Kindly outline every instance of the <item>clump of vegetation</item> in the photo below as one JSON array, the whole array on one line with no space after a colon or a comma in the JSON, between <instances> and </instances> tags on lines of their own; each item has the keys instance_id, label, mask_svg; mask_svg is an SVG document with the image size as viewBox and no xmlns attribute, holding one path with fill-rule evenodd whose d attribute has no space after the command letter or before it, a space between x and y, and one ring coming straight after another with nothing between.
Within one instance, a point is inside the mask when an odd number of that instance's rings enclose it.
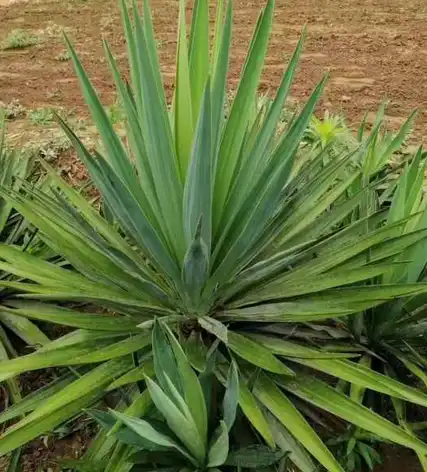
<instances>
[{"instance_id":1,"label":"clump of vegetation","mask_svg":"<svg viewBox=\"0 0 427 472\"><path fill-rule=\"evenodd\" d=\"M419 257L427 241L426 201L418 185L425 156L421 151L414 156L399 184L389 178L389 158L402 145L413 115L395 136L382 135L383 107L369 133L360 132L355 148L339 147L332 154L328 151L341 132L341 125L329 116L326 124L312 120L327 77L318 84L306 103L284 123L282 112L291 88L306 35L303 31L273 100L259 100L257 93L274 17L274 0L269 0L257 23L238 89L228 107L227 78L231 44L232 4L220 2L214 35L211 40L208 0L196 0L189 39L186 30L185 1L180 1L176 81L172 108L167 104L148 3L144 2L144 16L122 3L131 84L123 79L107 43L105 48L126 124L126 146L114 125L115 117L104 108L69 40L68 49L103 146L92 153L64 120L59 120L102 198L101 212L50 169L50 189L36 189L30 184L2 191L5 200L39 230L40 237L67 263L56 264L6 245L0 245L0 267L19 279L2 283L23 295L5 311L23 319L54 323L76 329L30 354L0 363L0 380L10 380L24 372L51 367L68 367L76 376L27 397L0 416L0 423L29 413L1 435L0 454L7 454L97 404L107 392L117 392L114 414L94 413L107 431L102 430L76 470L138 470L140 460L157 463L171 453L171 470L228 467L230 436L238 402L245 433L233 437L236 451L252 444L252 438L286 470L285 451L292 468L312 472L321 467L331 472L344 472L340 458L333 455L314 423L333 416L341 426L413 449L421 459L427 457L427 445L413 432L402 411L406 404L427 407L427 396L413 376L425 382L425 311L421 308L427 289L423 280L426 260ZM395 406L395 416L386 418L367 398L366 391ZM377 459L362 440L351 461ZM219 404L225 384L228 397L211 420L203 413L210 404ZM226 425L209 430L221 417ZM163 458L149 456L160 449ZM411 312L409 301L418 302Z\"/></svg>"},{"instance_id":2,"label":"clump of vegetation","mask_svg":"<svg viewBox=\"0 0 427 472\"><path fill-rule=\"evenodd\" d=\"M345 134L349 135L350 132L341 116L330 114L327 110L324 115L323 120L313 116L308 129L307 136L308 138L318 142L324 148L340 139Z\"/></svg>"},{"instance_id":3,"label":"clump of vegetation","mask_svg":"<svg viewBox=\"0 0 427 472\"><path fill-rule=\"evenodd\" d=\"M27 115L33 124L42 125L46 125L51 124L54 118L54 109L47 107L39 107L41 108L32 109L27 111Z\"/></svg>"},{"instance_id":4,"label":"clump of vegetation","mask_svg":"<svg viewBox=\"0 0 427 472\"><path fill-rule=\"evenodd\" d=\"M68 52L69 51L65 51L60 53L56 56L56 60L60 62L64 62L69 61L71 57L70 56Z\"/></svg>"},{"instance_id":5,"label":"clump of vegetation","mask_svg":"<svg viewBox=\"0 0 427 472\"><path fill-rule=\"evenodd\" d=\"M107 113L110 120L113 125L115 125L123 121L125 117L125 114L122 106L119 101L117 101L111 105L107 108Z\"/></svg>"},{"instance_id":6,"label":"clump of vegetation","mask_svg":"<svg viewBox=\"0 0 427 472\"><path fill-rule=\"evenodd\" d=\"M32 46L38 44L40 41L40 37L30 31L21 29L13 29L8 35L0 44L0 49L5 50L14 49L18 49Z\"/></svg>"}]
</instances>

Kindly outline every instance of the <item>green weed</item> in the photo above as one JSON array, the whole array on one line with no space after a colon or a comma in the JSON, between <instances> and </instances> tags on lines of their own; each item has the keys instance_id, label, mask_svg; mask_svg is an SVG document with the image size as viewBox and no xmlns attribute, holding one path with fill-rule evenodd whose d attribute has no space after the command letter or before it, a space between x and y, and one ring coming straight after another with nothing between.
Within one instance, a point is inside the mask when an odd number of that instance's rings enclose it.
<instances>
[{"instance_id":1,"label":"green weed","mask_svg":"<svg viewBox=\"0 0 427 472\"><path fill-rule=\"evenodd\" d=\"M21 29L13 29L8 35L5 40L0 43L0 49L4 50L17 49L28 47L38 44L40 41L40 37L29 31Z\"/></svg>"},{"instance_id":2,"label":"green weed","mask_svg":"<svg viewBox=\"0 0 427 472\"><path fill-rule=\"evenodd\" d=\"M41 125L45 125L49 124L53 121L54 115L54 110L50 108L45 108L41 107L36 109L30 110L26 113L33 124Z\"/></svg>"},{"instance_id":3,"label":"green weed","mask_svg":"<svg viewBox=\"0 0 427 472\"><path fill-rule=\"evenodd\" d=\"M69 60L70 60L70 56L68 52L69 51L65 51L58 54L55 59L60 62L65 62Z\"/></svg>"}]
</instances>

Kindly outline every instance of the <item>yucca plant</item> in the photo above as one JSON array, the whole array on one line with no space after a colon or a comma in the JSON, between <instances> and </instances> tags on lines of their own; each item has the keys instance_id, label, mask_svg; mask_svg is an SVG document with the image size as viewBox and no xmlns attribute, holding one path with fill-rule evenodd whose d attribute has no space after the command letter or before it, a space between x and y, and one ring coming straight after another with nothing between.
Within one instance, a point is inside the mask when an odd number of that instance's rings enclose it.
<instances>
[{"instance_id":1,"label":"yucca plant","mask_svg":"<svg viewBox=\"0 0 427 472\"><path fill-rule=\"evenodd\" d=\"M236 419L239 395L239 376L236 364L232 359L228 374L223 379L225 390L221 407L217 397L211 395L213 386L217 382L214 372L221 367L221 356L217 350L217 343L210 349L205 368L198 376L191 366L182 348L169 328L156 322L152 335L153 355L153 369L146 369L145 411L142 418L115 411L92 410L90 413L109 434L116 436L120 444L121 454L112 455L108 464L86 460L66 462L68 466L72 466L77 470L108 470L109 466L129 470L157 470L163 467L170 470L203 471L235 470L258 469L271 466L285 458L286 453L282 451L272 451L267 447L254 443L236 449L231 432ZM248 438L248 432L241 429L232 435L241 441ZM150 378L154 374L157 382Z\"/></svg>"},{"instance_id":2,"label":"yucca plant","mask_svg":"<svg viewBox=\"0 0 427 472\"><path fill-rule=\"evenodd\" d=\"M4 362L8 359L17 357L19 350L23 350L22 344L27 348L35 348L49 341L49 339L33 321L1 311L0 316L0 361ZM0 186L4 189L9 189L19 192L24 180L33 182L38 180L33 164L28 155L22 152L12 152L7 148L5 136L6 132L6 120L0 109ZM21 215L13 210L11 203L0 197L0 241L4 244L16 247L23 251L36 252L42 251L42 246L34 239L35 229L30 227ZM21 391L19 382L11 376L4 384L8 391L2 397L4 401L1 405L2 409L21 400ZM7 287L3 282L16 280L16 276L6 270L0 269L0 305L7 306L8 302L13 299L14 291ZM19 460L20 453L18 449L11 458L9 472L13 471Z\"/></svg>"},{"instance_id":3,"label":"yucca plant","mask_svg":"<svg viewBox=\"0 0 427 472\"><path fill-rule=\"evenodd\" d=\"M295 328L290 337L299 338L309 338L318 345L328 345L329 349L334 349L333 344L346 345L348 350L352 342L355 349L364 353L358 361L359 365L366 374L371 369L407 384L423 393L427 384L426 368L427 364L425 345L426 296L421 294L402 299L396 299L342 319L338 322L332 321L322 327L316 324L314 331L307 327ZM420 147L409 164L407 163L400 178L379 193L378 207L389 207L387 218L389 224L406 220L406 224L401 228L402 236L408 237L415 232L422 232L427 228L426 210L427 201L424 188L425 170L425 154ZM377 278L375 282L384 284L397 283L412 283L425 281L425 270L427 263L426 243L423 239L402 250L399 256L393 259L395 264L386 272ZM418 429L418 423L412 424L406 417L405 399L394 396L388 403L378 393L366 392L365 388L351 384L352 374L345 379L351 383L341 381L336 385L339 390L348 393L353 400L365 404L385 416L392 417L406 430L413 433ZM358 428L350 427L345 435L348 440L346 446L343 438L338 442L352 454L345 455L345 460L355 461L354 448L360 442L356 439L361 437L378 443L378 438L368 434ZM365 452L367 465L372 462L371 446L363 445L358 454ZM324 373L333 374L338 367L326 362L323 366L317 365ZM423 470L427 470L427 463L424 455L418 454ZM371 264L377 260L375 253L370 253ZM274 331L274 326L268 329Z\"/></svg>"},{"instance_id":4,"label":"yucca plant","mask_svg":"<svg viewBox=\"0 0 427 472\"><path fill-rule=\"evenodd\" d=\"M349 331L356 342L365 346L367 352L362 359L365 364L374 369L424 391L427 384L426 330L426 296L415 295L407 299L391 301L381 306L366 311L349 319L347 325ZM388 191L384 192L384 200L392 195L388 217L390 223L407 218L406 224L402 229L402 235L407 235L414 231L424 231L427 227L427 200L424 189L425 169L425 154L420 147L410 164L406 166L400 179ZM380 283L412 283L425 280L425 271L427 264L427 247L424 241L420 241L402 252L392 270L382 275ZM394 398L392 402L398 423L409 431L413 431L405 416L405 406L400 399ZM382 403L371 396L366 399L371 407L375 407L385 414L384 407L380 408ZM427 470L427 461L423 455L419 455L423 470ZM361 393L360 401L365 398Z\"/></svg>"},{"instance_id":5,"label":"yucca plant","mask_svg":"<svg viewBox=\"0 0 427 472\"><path fill-rule=\"evenodd\" d=\"M238 88L226 118L224 114L232 20L232 3L218 5L214 38L211 46L207 0L195 2L190 35L186 34L184 1L180 6L175 93L172 106L168 107L163 89L149 6L145 1L143 19L133 3L133 22L124 1L122 7L131 81L129 86L122 78L107 43L105 48L127 124L127 148L119 139L71 44L67 44L85 97L102 139L103 149L92 155L68 126L59 119L100 192L108 219L101 216L85 199L51 171L52 189L50 194L25 186L25 194L2 188L1 195L39 229L41 237L74 268L59 267L6 245L0 246L1 267L26 281L4 283L22 292L21 299L0 310L23 318L61 324L77 329L43 346L35 353L0 363L0 381L27 371L58 366L76 366L79 370L79 378L37 393L5 413L9 419L22 410L30 413L0 436L0 454L7 453L74 416L113 390L126 391L133 414L137 415L146 398L138 390L138 382L145 378L145 365L152 357L151 331L155 318L174 326L192 364L203 371L207 348L216 342L235 357L240 374L239 405L257 434L269 446L291 451L290 458L302 471L312 471L317 467L307 452L328 471L342 472L342 467L304 417L306 403L327 411L378 436L427 454L427 445L405 430L361 405L312 372L327 370L335 378L422 406L427 406L427 394L358 364L350 345L335 351L317 348L307 337L297 341L287 339L295 326L324 326L321 321L341 318L385 304L389 300L426 293L426 283L377 283L378 278L395 267L394 259L403 251L426 238L427 230L412 230L402 235L408 219L387 223L387 211L371 212L363 204L377 182L361 178L361 167L353 163L364 162L366 145L324 164L324 149L312 150L309 158L300 157L300 145L326 80L322 80L300 112L285 128L277 128L300 56L304 33L290 61L274 99L258 108L257 91L272 24L274 1L269 0L258 20ZM94 455L116 450L114 439L101 434L94 444ZM51 303L75 302L88 304L84 310ZM360 191L347 193L357 181ZM303 158L303 165L295 165L296 156Z\"/></svg>"}]
</instances>

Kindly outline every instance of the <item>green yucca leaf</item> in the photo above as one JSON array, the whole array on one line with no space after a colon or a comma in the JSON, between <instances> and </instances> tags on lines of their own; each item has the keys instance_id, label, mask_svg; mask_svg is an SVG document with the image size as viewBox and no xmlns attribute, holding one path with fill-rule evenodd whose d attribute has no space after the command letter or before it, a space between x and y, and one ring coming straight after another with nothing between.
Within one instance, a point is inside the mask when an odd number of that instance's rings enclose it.
<instances>
[{"instance_id":1,"label":"green yucca leaf","mask_svg":"<svg viewBox=\"0 0 427 472\"><path fill-rule=\"evenodd\" d=\"M366 366L349 361L336 359L330 359L326 360L322 359L295 359L296 362L304 364L337 377L364 388L368 388L391 396L404 399L411 402L425 406L427 403L427 396L417 389L409 387L387 376L377 373Z\"/></svg>"},{"instance_id":2,"label":"green yucca leaf","mask_svg":"<svg viewBox=\"0 0 427 472\"><path fill-rule=\"evenodd\" d=\"M12 405L0 414L0 423L4 423L10 420L32 411L47 399L49 399L52 395L72 382L76 377L72 374L64 374L45 386L27 395Z\"/></svg>"},{"instance_id":3,"label":"green yucca leaf","mask_svg":"<svg viewBox=\"0 0 427 472\"><path fill-rule=\"evenodd\" d=\"M78 208L80 213L82 214L92 228L98 232L111 246L115 248L116 252L110 253L117 260L119 251L123 256L119 258L121 263L126 263L127 271L133 274L139 270L147 278L152 281L154 279L157 284L161 284L159 280L141 256L135 252L126 240L120 237L119 233L101 217L84 197L81 193L77 191L67 184L55 174L54 170L44 163L44 167L49 171L49 178L53 183L64 194L71 204ZM130 264L132 260L133 265Z\"/></svg>"},{"instance_id":4,"label":"green yucca leaf","mask_svg":"<svg viewBox=\"0 0 427 472\"><path fill-rule=\"evenodd\" d=\"M343 472L342 468L315 432L306 421L290 400L285 395L267 376L262 376L257 382L255 386L254 393L260 401L291 433L328 471L335 472Z\"/></svg>"},{"instance_id":5,"label":"green yucca leaf","mask_svg":"<svg viewBox=\"0 0 427 472\"><path fill-rule=\"evenodd\" d=\"M185 184L183 201L184 207L184 226L187 248L191 244L199 222L202 220L201 231L201 236L209 254L211 247L212 220L213 164L212 123L211 109L210 82L208 82L205 89L201 112L194 139L194 144L189 167Z\"/></svg>"},{"instance_id":6,"label":"green yucca leaf","mask_svg":"<svg viewBox=\"0 0 427 472\"><path fill-rule=\"evenodd\" d=\"M124 317L120 317L120 323L118 323L117 317L106 314L102 314L89 312L83 313L63 307L59 307L35 302L15 300L8 302L9 307L0 307L0 313L6 313L20 317L25 317L31 319L59 323L63 325L83 329L89 329L105 331L129 333L137 333L141 330L135 326L135 321Z\"/></svg>"},{"instance_id":7,"label":"green yucca leaf","mask_svg":"<svg viewBox=\"0 0 427 472\"><path fill-rule=\"evenodd\" d=\"M229 431L225 422L221 420L220 424L214 433L212 441L209 449L208 456L208 461L207 465L209 468L218 467L224 464L227 458L229 450L229 440L228 431Z\"/></svg>"},{"instance_id":8,"label":"green yucca leaf","mask_svg":"<svg viewBox=\"0 0 427 472\"><path fill-rule=\"evenodd\" d=\"M115 216L129 233L132 238L144 247L154 260L163 266L163 269L170 273L172 278L178 278L176 265L168 253L162 241L151 224L147 219L141 204L129 190L129 188L123 185L106 162L105 163L101 157L96 160L87 152L72 131L62 121L62 125L70 138L82 151L79 155L82 160L92 169L92 174L94 178L110 207L114 209Z\"/></svg>"},{"instance_id":9,"label":"green yucca leaf","mask_svg":"<svg viewBox=\"0 0 427 472\"><path fill-rule=\"evenodd\" d=\"M135 43L139 50L137 57L140 82L138 88L140 89L142 102L140 116L141 129L143 130L146 147L155 186L155 189L164 223L163 228L168 237L169 243L177 257L181 259L184 251L182 227L182 185L180 179L179 170L172 133L169 124L169 119L162 85L160 81L160 69L153 60L155 47L151 27L145 28L139 15L135 14ZM133 6L135 13L137 12L136 1ZM163 191L167 188L168 192Z\"/></svg>"},{"instance_id":10,"label":"green yucca leaf","mask_svg":"<svg viewBox=\"0 0 427 472\"><path fill-rule=\"evenodd\" d=\"M233 105L224 133L218 158L217 174L214 203L214 227L217 228L231 184L239 153L246 129L248 112L253 104L261 73L271 30L274 6L274 0L269 0L264 10L261 14L252 40L237 94L234 100Z\"/></svg>"},{"instance_id":11,"label":"green yucca leaf","mask_svg":"<svg viewBox=\"0 0 427 472\"><path fill-rule=\"evenodd\" d=\"M86 412L106 431L109 436L112 436L111 432L116 424L120 426L115 433L120 440L127 445L135 446L139 448L144 447L150 450L159 451L163 451L167 450L167 447L154 441L149 440L142 434L137 434L122 421L122 419L118 419L113 411L108 412L92 408Z\"/></svg>"},{"instance_id":12,"label":"green yucca leaf","mask_svg":"<svg viewBox=\"0 0 427 472\"><path fill-rule=\"evenodd\" d=\"M195 465L197 464L191 456L177 443L171 438L153 428L147 421L129 416L116 411L111 411L113 416L127 426L138 435L138 436L162 447L167 448L174 449L186 457Z\"/></svg>"},{"instance_id":13,"label":"green yucca leaf","mask_svg":"<svg viewBox=\"0 0 427 472\"><path fill-rule=\"evenodd\" d=\"M142 417L148 413L152 405L152 400L148 390L148 388L141 393L138 393L130 405L123 409L123 413L130 416ZM122 427L122 422L119 420L111 427L110 434L113 434L120 430L121 425Z\"/></svg>"},{"instance_id":14,"label":"green yucca leaf","mask_svg":"<svg viewBox=\"0 0 427 472\"><path fill-rule=\"evenodd\" d=\"M227 381L226 390L223 401L224 421L227 427L227 430L230 431L234 423L236 416L237 408L239 401L239 378L237 365L235 361L233 360L230 365Z\"/></svg>"},{"instance_id":15,"label":"green yucca leaf","mask_svg":"<svg viewBox=\"0 0 427 472\"><path fill-rule=\"evenodd\" d=\"M358 385L354 383L351 383L350 388L350 399L358 403L363 403L363 399L365 395L366 390L367 389L362 386ZM371 368L372 360L370 356L366 354L362 355L364 356L361 356L358 362L359 365L367 368Z\"/></svg>"},{"instance_id":16,"label":"green yucca leaf","mask_svg":"<svg viewBox=\"0 0 427 472\"><path fill-rule=\"evenodd\" d=\"M353 268L349 270L345 268L327 272L312 279L310 278L303 280L290 280L287 282L273 282L265 285L259 289L252 290L251 295L255 301L264 300L271 300L279 298L289 298L314 293L336 287L338 285L346 285L374 278L392 270L395 266L392 263L388 264L384 264L366 265L359 268ZM251 300L246 297L247 302Z\"/></svg>"},{"instance_id":17,"label":"green yucca leaf","mask_svg":"<svg viewBox=\"0 0 427 472\"><path fill-rule=\"evenodd\" d=\"M38 326L28 319L17 316L12 312L8 312L4 307L0 306L0 322L12 332L30 346L42 346L48 343L50 340L48 336L42 332Z\"/></svg>"},{"instance_id":18,"label":"green yucca leaf","mask_svg":"<svg viewBox=\"0 0 427 472\"><path fill-rule=\"evenodd\" d=\"M227 2L223 0L219 0L219 1L216 5L216 15L214 37L214 41L212 55L212 63L213 69L217 66L219 53L223 37L224 23L224 19L223 19L227 6ZM192 27L191 45L194 41L195 35L193 35L193 31L196 29ZM228 2L228 7L232 6L232 2ZM195 15L192 16L195 18Z\"/></svg>"},{"instance_id":19,"label":"green yucca leaf","mask_svg":"<svg viewBox=\"0 0 427 472\"><path fill-rule=\"evenodd\" d=\"M427 386L427 374L415 363L410 360L406 357L399 353L398 355L396 352L396 357L400 360L411 373L416 376Z\"/></svg>"},{"instance_id":20,"label":"green yucca leaf","mask_svg":"<svg viewBox=\"0 0 427 472\"><path fill-rule=\"evenodd\" d=\"M111 391L123 386L129 384L137 383L143 380L147 377L154 378L154 368L151 359L140 359L137 361L143 364L130 370L123 375L118 378L108 386L107 390Z\"/></svg>"},{"instance_id":21,"label":"green yucca leaf","mask_svg":"<svg viewBox=\"0 0 427 472\"><path fill-rule=\"evenodd\" d=\"M182 277L184 285L187 289L189 300L189 305L197 308L201 292L208 276L209 264L209 251L202 237L202 230L203 222L201 218L194 234L194 237L185 256L183 266Z\"/></svg>"},{"instance_id":22,"label":"green yucca leaf","mask_svg":"<svg viewBox=\"0 0 427 472\"><path fill-rule=\"evenodd\" d=\"M261 467L268 467L278 462L286 456L286 451L272 451L262 445L254 445L231 452L227 459L226 464L251 469L257 469Z\"/></svg>"},{"instance_id":23,"label":"green yucca leaf","mask_svg":"<svg viewBox=\"0 0 427 472\"><path fill-rule=\"evenodd\" d=\"M240 334L230 331L221 323L208 317L199 318L199 322L202 327L216 336L230 348L234 352L239 356L251 363L271 372L287 375L294 375L292 371L275 357L270 351L259 344Z\"/></svg>"},{"instance_id":24,"label":"green yucca leaf","mask_svg":"<svg viewBox=\"0 0 427 472\"><path fill-rule=\"evenodd\" d=\"M359 176L358 172L354 174L335 187L335 188L320 199L318 197L326 188L326 187L319 189L317 194L314 192L308 196L309 200L305 202L297 203L299 209L293 213L291 218L289 218L286 227L282 230L285 235L281 240L282 244L286 244L289 240L294 237L313 222L341 196L346 192ZM332 180L334 179L333 173L331 176ZM303 214L305 219L301 220L301 219ZM329 187L330 183L329 181L327 185ZM312 204L317 201L315 205Z\"/></svg>"},{"instance_id":25,"label":"green yucca leaf","mask_svg":"<svg viewBox=\"0 0 427 472\"><path fill-rule=\"evenodd\" d=\"M224 0L219 0L217 7L217 27L216 27L212 69L212 91L211 89L212 98L211 102L212 108L212 148L215 152L214 157L214 173L216 173L217 161L218 153L222 135L224 106L227 95L226 95L229 59L231 43L232 15L232 10L233 2L229 0L226 12L226 17L224 23L222 23L223 7L225 4Z\"/></svg>"},{"instance_id":26,"label":"green yucca leaf","mask_svg":"<svg viewBox=\"0 0 427 472\"><path fill-rule=\"evenodd\" d=\"M277 125L294 77L302 49L305 36L305 30L302 35L290 61L287 69L283 76L282 81L275 98L265 119L260 130L256 134L256 139L253 145L250 149L251 158L246 160L239 170L224 209L223 220L227 222L232 221L233 217L230 213L238 211L241 204L247 196L253 186L253 179L267 164L271 154L267 151L272 142Z\"/></svg>"},{"instance_id":27,"label":"green yucca leaf","mask_svg":"<svg viewBox=\"0 0 427 472\"><path fill-rule=\"evenodd\" d=\"M243 382L239 382L239 404L242 410L252 425L259 433L270 448L274 450L276 445L276 443L269 424L254 395Z\"/></svg>"},{"instance_id":28,"label":"green yucca leaf","mask_svg":"<svg viewBox=\"0 0 427 472\"><path fill-rule=\"evenodd\" d=\"M233 229L232 235L225 228L215 250L213 264L219 257L221 261L211 277L210 286L218 283L222 280L227 280L236 274L247 261L248 253L254 258L256 253L250 251L261 235L266 223L272 215L265 209L274 208L289 176L293 157L304 129L324 86L324 82L321 82L313 93L309 101L292 127L283 139L270 161L269 168L265 169L255 187L251 197L246 199L237 217L238 223ZM226 240L229 236L228 250L220 251Z\"/></svg>"},{"instance_id":29,"label":"green yucca leaf","mask_svg":"<svg viewBox=\"0 0 427 472\"><path fill-rule=\"evenodd\" d=\"M109 163L117 174L129 187L133 192L137 191L136 179L131 165L126 156L125 150L120 139L114 130L112 125L96 93L87 76L79 59L66 35L65 39L69 53L73 61L76 73L80 81L83 94L92 114L93 119L97 126L105 148L108 152L107 157Z\"/></svg>"},{"instance_id":30,"label":"green yucca leaf","mask_svg":"<svg viewBox=\"0 0 427 472\"><path fill-rule=\"evenodd\" d=\"M255 340L269 349L275 354L284 356L289 358L312 359L337 359L356 356L356 355L343 352L328 352L324 350L323 351L312 347L308 347L300 343L273 336L268 336L264 334L250 333L245 334L250 338Z\"/></svg>"},{"instance_id":31,"label":"green yucca leaf","mask_svg":"<svg viewBox=\"0 0 427 472\"><path fill-rule=\"evenodd\" d=\"M197 0L194 5L192 19L189 49L189 64L192 101L192 116L196 118L199 114L201 104L210 68L209 59L210 50L209 45L209 2L206 0ZM221 10L220 5L217 7Z\"/></svg>"},{"instance_id":32,"label":"green yucca leaf","mask_svg":"<svg viewBox=\"0 0 427 472\"><path fill-rule=\"evenodd\" d=\"M363 406L358 403L351 400L349 398L323 382L313 377L300 375L295 383L280 380L279 382L285 389L309 402L319 406L326 410L351 422L356 425L390 441L409 447L422 454L426 454L427 446L420 440L409 434L402 429Z\"/></svg>"},{"instance_id":33,"label":"green yucca leaf","mask_svg":"<svg viewBox=\"0 0 427 472\"><path fill-rule=\"evenodd\" d=\"M157 379L160 385L165 392L169 392L169 384L166 380L165 374L167 375L174 386L180 394L183 394L184 390L182 383L182 377L177 365L177 360L167 333L162 325L156 321L152 332L153 359L154 371L155 369Z\"/></svg>"},{"instance_id":34,"label":"green yucca leaf","mask_svg":"<svg viewBox=\"0 0 427 472\"><path fill-rule=\"evenodd\" d=\"M198 83L190 83L190 71L188 57L189 57L186 30L185 4L184 0L180 0L179 5L179 20L177 45L176 84L174 103L174 127L176 152L178 159L182 181L184 181L187 171L193 138L194 126L194 121L198 115L199 108L193 109L196 113L193 118L192 89L196 93ZM196 94L196 102L193 107L200 106L200 97ZM192 50L195 50L194 43Z\"/></svg>"},{"instance_id":35,"label":"green yucca leaf","mask_svg":"<svg viewBox=\"0 0 427 472\"><path fill-rule=\"evenodd\" d=\"M205 400L199 380L189 363L185 354L181 346L178 342L169 328L165 326L169 342L170 343L176 360L176 364L181 378L181 383L184 397L203 443L207 443L207 433L208 419Z\"/></svg>"},{"instance_id":36,"label":"green yucca leaf","mask_svg":"<svg viewBox=\"0 0 427 472\"><path fill-rule=\"evenodd\" d=\"M163 415L170 429L181 441L199 464L203 463L206 453L205 446L189 409L189 407L166 375L164 377L169 384L169 395L165 394L159 386L149 378L146 379L148 388L152 399L157 408Z\"/></svg>"},{"instance_id":37,"label":"green yucca leaf","mask_svg":"<svg viewBox=\"0 0 427 472\"><path fill-rule=\"evenodd\" d=\"M273 415L267 412L267 417L268 423L274 437L274 439L278 446L282 451L286 451L289 455L289 459L296 465L301 472L314 472L316 468L309 454L303 447L289 432Z\"/></svg>"},{"instance_id":38,"label":"green yucca leaf","mask_svg":"<svg viewBox=\"0 0 427 472\"><path fill-rule=\"evenodd\" d=\"M76 400L68 404L62 408L42 417L36 422L27 423L21 428L17 424L13 430L11 429L6 433L1 436L0 455L4 455L16 449L37 437L52 430L74 415L78 414L89 405L93 404L96 400L100 398L100 394L93 394L85 396L81 396Z\"/></svg>"},{"instance_id":39,"label":"green yucca leaf","mask_svg":"<svg viewBox=\"0 0 427 472\"><path fill-rule=\"evenodd\" d=\"M132 140L132 147L135 151L135 161L138 171L138 176L143 192L141 196L145 201L144 207L153 225L158 228L158 223L157 221L159 213L157 200L154 194L154 188L153 179L149 163L143 135L138 118L138 111L134 104L134 100L120 75L116 62L107 43L104 41L104 47L113 76L119 93L120 101L124 107L127 120L129 138Z\"/></svg>"},{"instance_id":40,"label":"green yucca leaf","mask_svg":"<svg viewBox=\"0 0 427 472\"><path fill-rule=\"evenodd\" d=\"M122 360L114 360L97 367L80 378L71 383L66 385L62 390L58 390L50 397L48 402L39 403L35 409L21 420L6 431L1 437L0 454L5 454L33 439L49 431L94 402L97 399L101 398L103 394L105 386L112 381L114 377L122 372L127 368L129 361L121 359Z\"/></svg>"}]
</instances>

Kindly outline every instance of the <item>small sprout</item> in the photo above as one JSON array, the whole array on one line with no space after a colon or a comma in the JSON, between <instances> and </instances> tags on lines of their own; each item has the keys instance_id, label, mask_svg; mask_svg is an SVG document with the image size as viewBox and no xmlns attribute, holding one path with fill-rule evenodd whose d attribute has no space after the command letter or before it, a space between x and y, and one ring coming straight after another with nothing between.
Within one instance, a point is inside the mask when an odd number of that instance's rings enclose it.
<instances>
[{"instance_id":1,"label":"small sprout","mask_svg":"<svg viewBox=\"0 0 427 472\"><path fill-rule=\"evenodd\" d=\"M121 104L117 101L111 105L107 108L107 114L112 124L114 125L123 121L124 117L124 112Z\"/></svg>"},{"instance_id":2,"label":"small sprout","mask_svg":"<svg viewBox=\"0 0 427 472\"><path fill-rule=\"evenodd\" d=\"M13 29L8 35L5 40L0 43L0 49L5 50L24 48L38 44L40 40L39 36L36 35L29 31L21 29Z\"/></svg>"},{"instance_id":3,"label":"small sprout","mask_svg":"<svg viewBox=\"0 0 427 472\"><path fill-rule=\"evenodd\" d=\"M308 132L312 139L320 143L323 148L347 132L347 130L343 118L338 115L330 115L328 111L326 111L323 119L318 119L313 115Z\"/></svg>"},{"instance_id":4,"label":"small sprout","mask_svg":"<svg viewBox=\"0 0 427 472\"><path fill-rule=\"evenodd\" d=\"M60 62L64 62L70 60L70 56L68 52L69 51L63 51L56 56L56 60Z\"/></svg>"}]
</instances>

